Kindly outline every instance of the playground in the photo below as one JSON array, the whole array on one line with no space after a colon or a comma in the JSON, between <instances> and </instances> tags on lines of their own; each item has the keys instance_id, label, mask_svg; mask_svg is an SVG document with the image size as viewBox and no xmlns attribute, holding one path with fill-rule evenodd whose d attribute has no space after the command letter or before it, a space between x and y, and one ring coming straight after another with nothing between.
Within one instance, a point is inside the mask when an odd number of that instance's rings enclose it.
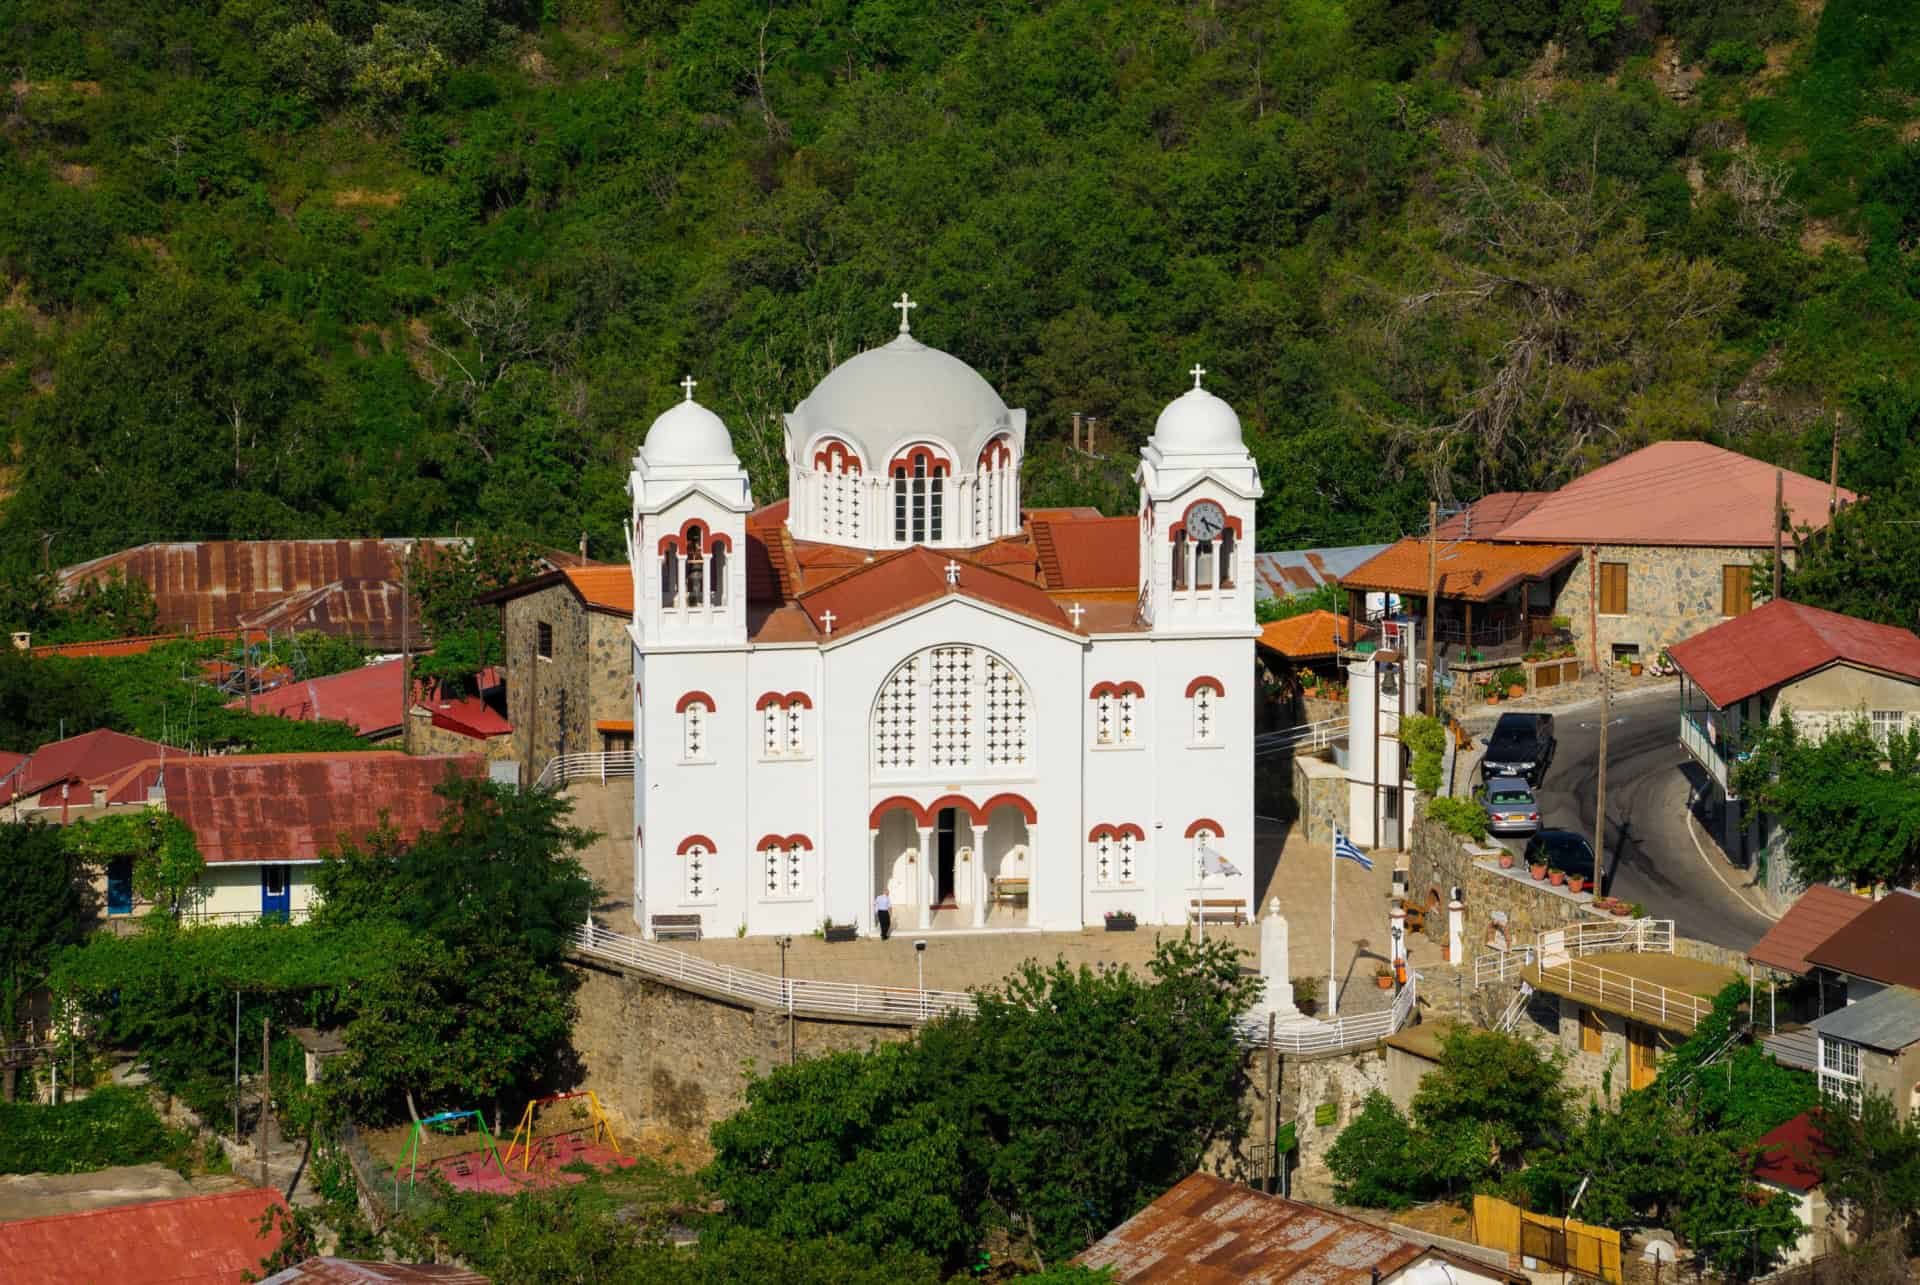
<instances>
[{"instance_id":1,"label":"playground","mask_svg":"<svg viewBox=\"0 0 1920 1285\"><path fill-rule=\"evenodd\" d=\"M634 1166L637 1157L623 1151L596 1096L588 1089L530 1100L504 1143L489 1130L481 1112L469 1108L426 1116L387 1135L385 1148L370 1140L376 1152L388 1151L397 1140L393 1154L380 1156L393 1166L395 1199L438 1176L456 1190L506 1195L520 1191L582 1182L588 1173Z\"/></svg>"}]
</instances>

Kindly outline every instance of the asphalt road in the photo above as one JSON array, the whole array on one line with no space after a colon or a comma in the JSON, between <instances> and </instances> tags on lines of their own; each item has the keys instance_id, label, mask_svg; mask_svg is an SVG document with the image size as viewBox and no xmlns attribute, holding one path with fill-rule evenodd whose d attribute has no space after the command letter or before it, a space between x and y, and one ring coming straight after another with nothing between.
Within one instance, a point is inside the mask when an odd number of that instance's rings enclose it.
<instances>
[{"instance_id":1,"label":"asphalt road","mask_svg":"<svg viewBox=\"0 0 1920 1285\"><path fill-rule=\"evenodd\" d=\"M1662 691L1614 701L1608 739L1608 850L1614 854L1612 882L1607 891L1627 901L1642 903L1654 917L1674 919L1680 934L1745 951L1772 925L1750 902L1749 871L1730 865L1709 837L1713 823L1704 804L1694 814L1705 824L1702 831L1689 829L1688 803L1702 774L1678 743L1679 693ZM1573 830L1593 838L1600 713L1598 700L1555 710L1558 750L1538 795L1545 827ZM1479 718L1468 725L1480 737L1493 721Z\"/></svg>"}]
</instances>

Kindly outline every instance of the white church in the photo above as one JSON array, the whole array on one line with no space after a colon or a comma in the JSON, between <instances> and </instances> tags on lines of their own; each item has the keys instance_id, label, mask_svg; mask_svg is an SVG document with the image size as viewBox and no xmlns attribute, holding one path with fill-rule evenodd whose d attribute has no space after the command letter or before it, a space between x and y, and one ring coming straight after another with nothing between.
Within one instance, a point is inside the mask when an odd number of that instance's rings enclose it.
<instances>
[{"instance_id":1,"label":"white church","mask_svg":"<svg viewBox=\"0 0 1920 1285\"><path fill-rule=\"evenodd\" d=\"M687 394L652 424L632 466L629 559L634 580L635 918L651 937L654 916L698 915L705 935L809 933L829 922L875 932L873 900L886 889L898 930L1076 929L1123 911L1145 924L1184 924L1195 899L1253 905L1254 515L1262 485L1233 408L1195 383L1163 410L1137 465L1138 513L1108 518L1090 509L1023 509L1019 487L1027 424L972 367L913 338L903 295L898 338L839 365L784 420L790 498L758 508L722 419Z\"/></svg>"}]
</instances>

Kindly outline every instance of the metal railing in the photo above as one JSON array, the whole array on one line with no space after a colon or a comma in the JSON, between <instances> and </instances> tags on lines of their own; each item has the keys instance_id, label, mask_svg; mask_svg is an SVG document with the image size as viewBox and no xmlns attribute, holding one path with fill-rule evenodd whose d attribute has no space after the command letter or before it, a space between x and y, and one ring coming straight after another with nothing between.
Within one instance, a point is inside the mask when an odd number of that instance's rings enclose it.
<instances>
[{"instance_id":1,"label":"metal railing","mask_svg":"<svg viewBox=\"0 0 1920 1285\"><path fill-rule=\"evenodd\" d=\"M1714 1001L1654 982L1641 980L1607 967L1571 958L1555 964L1539 963L1536 974L1544 981L1549 978L1579 999L1588 1000L1611 1011L1670 1025L1681 1025L1690 1030L1711 1013Z\"/></svg>"},{"instance_id":2,"label":"metal railing","mask_svg":"<svg viewBox=\"0 0 1920 1285\"><path fill-rule=\"evenodd\" d=\"M534 783L534 789L550 791L577 780L594 780L602 782L611 779L631 779L635 773L636 754L631 751L562 754L549 760Z\"/></svg>"},{"instance_id":3,"label":"metal railing","mask_svg":"<svg viewBox=\"0 0 1920 1285\"><path fill-rule=\"evenodd\" d=\"M1510 950L1485 953L1475 959L1475 986L1501 982L1520 975L1538 960L1553 968L1559 961L1602 952L1674 953L1675 924L1672 920L1640 919L1577 922L1565 928L1539 934L1533 943Z\"/></svg>"},{"instance_id":4,"label":"metal railing","mask_svg":"<svg viewBox=\"0 0 1920 1285\"><path fill-rule=\"evenodd\" d=\"M970 1014L976 1010L976 998L968 992L786 978L713 962L699 956L587 923L575 929L575 948L584 955L623 965L647 977L773 1010L919 1023L950 1014ZM1325 1053L1376 1043L1405 1026L1416 1008L1416 984L1411 978L1389 1009L1326 1021L1279 1027L1273 1045L1279 1051L1298 1054ZM1237 1030L1242 1042L1258 1048L1266 1045L1266 1021L1249 1017Z\"/></svg>"},{"instance_id":5,"label":"metal railing","mask_svg":"<svg viewBox=\"0 0 1920 1285\"><path fill-rule=\"evenodd\" d=\"M1708 773L1725 793L1730 789L1729 766L1715 738L1690 711L1682 711L1680 718L1680 741L1682 746Z\"/></svg>"},{"instance_id":6,"label":"metal railing","mask_svg":"<svg viewBox=\"0 0 1920 1285\"><path fill-rule=\"evenodd\" d=\"M1520 1017L1525 1011L1533 993L1532 987L1523 980L1495 1026L1500 1032L1511 1033L1518 1024Z\"/></svg>"},{"instance_id":7,"label":"metal railing","mask_svg":"<svg viewBox=\"0 0 1920 1285\"><path fill-rule=\"evenodd\" d=\"M1256 736L1254 740L1254 757L1261 757L1286 751L1303 749L1314 750L1325 748L1339 735L1348 731L1348 718L1336 717Z\"/></svg>"}]
</instances>

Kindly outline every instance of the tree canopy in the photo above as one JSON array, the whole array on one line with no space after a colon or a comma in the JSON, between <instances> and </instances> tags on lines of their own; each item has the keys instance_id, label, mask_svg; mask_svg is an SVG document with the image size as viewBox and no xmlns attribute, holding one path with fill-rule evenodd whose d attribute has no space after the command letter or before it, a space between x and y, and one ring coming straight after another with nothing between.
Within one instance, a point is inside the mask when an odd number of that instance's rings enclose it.
<instances>
[{"instance_id":1,"label":"tree canopy","mask_svg":"<svg viewBox=\"0 0 1920 1285\"><path fill-rule=\"evenodd\" d=\"M1786 855L1796 879L1805 884L1838 882L1853 886L1909 884L1920 878L1920 729L1880 737L1861 717L1826 729L1817 740L1804 733L1784 705L1751 736L1735 771L1735 788L1770 813L1787 834Z\"/></svg>"}]
</instances>

